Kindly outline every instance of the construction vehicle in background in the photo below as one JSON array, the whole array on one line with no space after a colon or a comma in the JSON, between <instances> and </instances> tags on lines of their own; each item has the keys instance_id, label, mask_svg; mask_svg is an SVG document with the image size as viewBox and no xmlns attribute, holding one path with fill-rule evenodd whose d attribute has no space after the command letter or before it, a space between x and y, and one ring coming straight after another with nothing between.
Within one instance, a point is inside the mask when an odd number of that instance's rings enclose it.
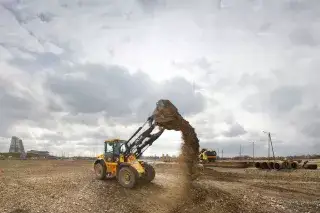
<instances>
[{"instance_id":1,"label":"construction vehicle in background","mask_svg":"<svg viewBox=\"0 0 320 213\"><path fill-rule=\"evenodd\" d=\"M97 179L111 179L116 178L121 185L126 188L132 188L136 185L138 181L147 182L151 182L155 177L155 170L151 165L139 159L145 150L153 144L153 142L161 136L165 129L180 131L184 134L188 133L187 137L189 142L184 144L196 144L193 149L197 149L193 153L198 153L197 146L198 142L194 130L182 117L178 112L177 108L168 100L158 100L156 108L152 116L150 116L144 124L127 140L116 139L106 140L104 143L104 153L98 156L94 163L94 169ZM190 165L195 161L187 160L190 175L192 173L192 169ZM157 127L158 131L152 134L152 133ZM142 130L147 124L147 129L143 131ZM191 154L187 154L192 157Z\"/></svg>"},{"instance_id":2,"label":"construction vehicle in background","mask_svg":"<svg viewBox=\"0 0 320 213\"><path fill-rule=\"evenodd\" d=\"M202 149L201 150L199 156L199 161L202 163L206 163L215 162L217 157L216 151L209 149L204 148Z\"/></svg>"}]
</instances>

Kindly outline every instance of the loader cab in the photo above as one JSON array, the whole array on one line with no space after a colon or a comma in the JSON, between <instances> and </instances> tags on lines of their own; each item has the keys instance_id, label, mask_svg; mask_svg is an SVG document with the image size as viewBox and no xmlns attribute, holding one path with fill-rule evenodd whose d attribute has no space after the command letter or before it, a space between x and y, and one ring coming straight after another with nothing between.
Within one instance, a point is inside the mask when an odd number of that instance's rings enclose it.
<instances>
[{"instance_id":1,"label":"loader cab","mask_svg":"<svg viewBox=\"0 0 320 213\"><path fill-rule=\"evenodd\" d=\"M120 158L120 154L124 153L125 149L125 146L121 146L127 141L123 140L117 139L114 139L110 140L106 140L104 144L104 152L105 160L108 162L116 162Z\"/></svg>"}]
</instances>

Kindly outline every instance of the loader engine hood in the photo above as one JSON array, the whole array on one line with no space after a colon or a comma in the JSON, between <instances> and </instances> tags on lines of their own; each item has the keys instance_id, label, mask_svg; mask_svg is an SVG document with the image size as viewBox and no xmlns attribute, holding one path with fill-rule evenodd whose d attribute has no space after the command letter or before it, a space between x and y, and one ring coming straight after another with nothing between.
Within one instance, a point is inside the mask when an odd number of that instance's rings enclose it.
<instances>
[{"instance_id":1,"label":"loader engine hood","mask_svg":"<svg viewBox=\"0 0 320 213\"><path fill-rule=\"evenodd\" d=\"M96 157L99 159L104 159L104 154L100 154Z\"/></svg>"}]
</instances>

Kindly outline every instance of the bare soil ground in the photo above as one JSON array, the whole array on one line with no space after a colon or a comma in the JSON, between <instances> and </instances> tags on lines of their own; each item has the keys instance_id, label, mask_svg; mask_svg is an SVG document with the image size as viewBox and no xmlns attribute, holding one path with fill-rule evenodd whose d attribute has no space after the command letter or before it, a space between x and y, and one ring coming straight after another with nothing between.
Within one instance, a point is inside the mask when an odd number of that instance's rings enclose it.
<instances>
[{"instance_id":1,"label":"bare soil ground","mask_svg":"<svg viewBox=\"0 0 320 213\"><path fill-rule=\"evenodd\" d=\"M276 212L284 213L297 212L308 212L312 213L320 212L320 171L297 170L292 172L278 171L262 171L250 168L246 169L224 169L220 168L206 169L201 177L192 184L190 194L185 195L184 186L181 180L182 176L176 166L169 164L159 164L155 165L157 174L153 183L145 185L141 184L136 188L131 190L122 188L115 180L100 181L95 179L92 167L92 162L86 161L62 161L58 160L44 161L29 160L25 161L13 160L0 161L0 212L10 213L65 212L112 212L157 213L166 212L170 213L179 212L223 213Z\"/></svg>"}]
</instances>

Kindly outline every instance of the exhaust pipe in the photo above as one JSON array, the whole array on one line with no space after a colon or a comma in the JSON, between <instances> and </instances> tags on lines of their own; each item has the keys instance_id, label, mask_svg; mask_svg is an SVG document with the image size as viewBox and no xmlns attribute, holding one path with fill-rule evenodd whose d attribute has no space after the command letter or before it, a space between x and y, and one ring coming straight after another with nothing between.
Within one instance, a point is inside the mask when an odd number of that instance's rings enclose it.
<instances>
[{"instance_id":1,"label":"exhaust pipe","mask_svg":"<svg viewBox=\"0 0 320 213\"><path fill-rule=\"evenodd\" d=\"M260 162L256 162L255 164L255 168L261 168L261 163Z\"/></svg>"}]
</instances>

